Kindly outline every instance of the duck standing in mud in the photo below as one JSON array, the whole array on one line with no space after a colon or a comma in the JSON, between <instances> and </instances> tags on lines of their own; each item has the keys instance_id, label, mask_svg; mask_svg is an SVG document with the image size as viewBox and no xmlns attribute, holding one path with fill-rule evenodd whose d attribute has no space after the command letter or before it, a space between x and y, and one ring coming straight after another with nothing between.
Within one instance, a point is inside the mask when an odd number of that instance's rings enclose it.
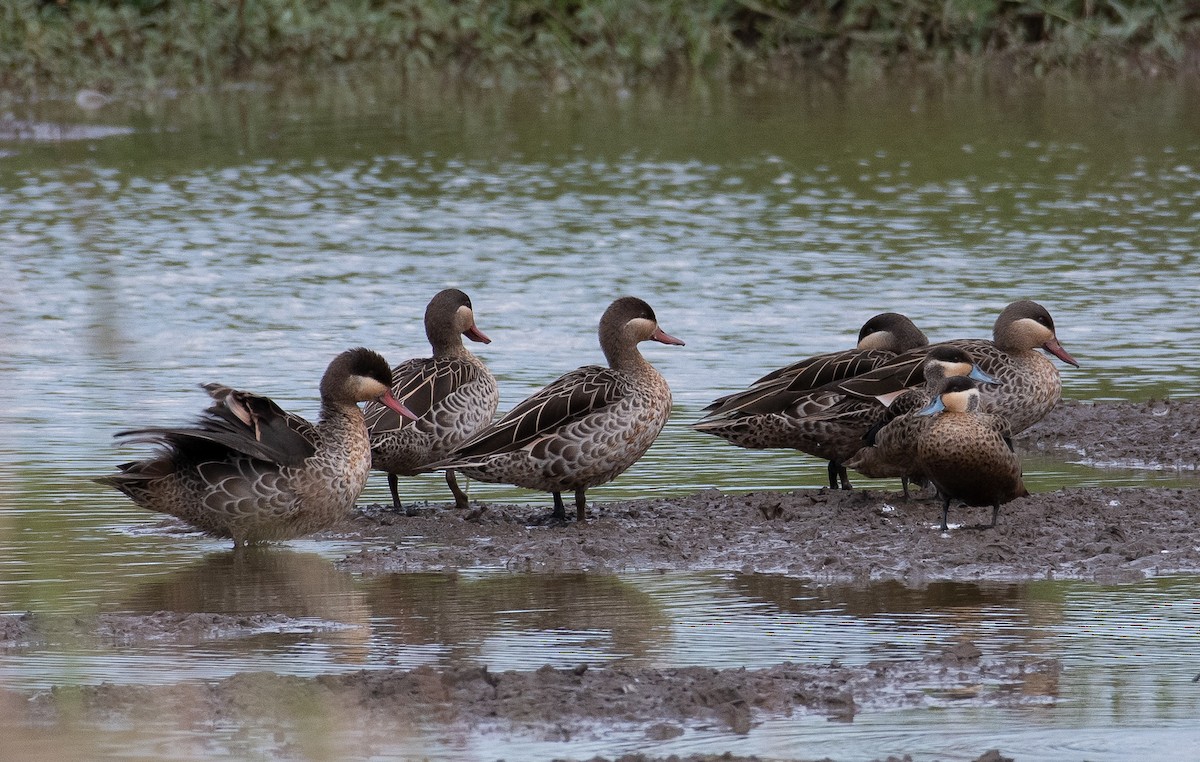
<instances>
[{"instance_id":1,"label":"duck standing in mud","mask_svg":"<svg viewBox=\"0 0 1200 762\"><path fill-rule=\"evenodd\" d=\"M366 484L371 465L369 434L359 403L376 400L411 420L417 417L390 394L391 370L382 356L362 347L340 353L329 365L320 382L321 414L317 424L283 410L269 398L217 384L204 385L214 402L193 425L145 428L116 434L127 441L157 445L158 451L149 458L120 465L118 473L95 479L122 492L142 508L175 516L211 536L232 539L235 546L285 540L324 530L347 517Z\"/></svg>"},{"instance_id":2,"label":"duck standing in mud","mask_svg":"<svg viewBox=\"0 0 1200 762\"><path fill-rule=\"evenodd\" d=\"M946 532L949 506L953 498L972 506L993 506L990 528L995 526L1001 504L1029 494L1023 483L1021 465L1012 447L1009 425L1003 417L981 412L979 386L969 377L955 376L944 380L936 399L914 415L931 417L929 423L919 431L916 441L916 461L918 470L935 484L943 501L940 529Z\"/></svg>"},{"instance_id":3,"label":"duck standing in mud","mask_svg":"<svg viewBox=\"0 0 1200 762\"><path fill-rule=\"evenodd\" d=\"M897 313L883 313L870 318L861 328L855 348L812 356L771 372L741 391L719 397L705 408L705 418L691 425L694 430L721 438L739 447L753 449L792 448L827 460L830 488L851 488L843 462L862 446L864 436L886 412L886 404L869 396L854 400L838 390L827 391L828 385L860 375L889 363L902 353L928 346L928 337L907 317Z\"/></svg>"},{"instance_id":4,"label":"duck standing in mud","mask_svg":"<svg viewBox=\"0 0 1200 762\"><path fill-rule=\"evenodd\" d=\"M496 380L485 364L464 346L463 337L485 344L491 341L476 325L472 303L465 292L451 288L440 292L428 303L424 320L426 335L432 349L432 357L410 359L392 368L392 395L419 418L412 422L382 402L370 401L363 411L370 431L373 469L386 472L394 511L401 511L397 475L411 476L424 472L428 464L442 460L468 439L491 423L498 405L499 395ZM445 477L459 510L468 507L468 497L457 484L453 470L446 470Z\"/></svg>"},{"instance_id":5,"label":"duck standing in mud","mask_svg":"<svg viewBox=\"0 0 1200 762\"><path fill-rule=\"evenodd\" d=\"M889 405L883 419L866 433L865 445L844 465L870 478L901 477L904 497L910 498L909 481L923 484L926 480L917 467L916 458L916 443L921 431L930 423L930 417L916 414L931 403L947 378L965 376L981 383L996 383L994 379L975 366L972 358L966 351L951 345L939 345L930 350L923 364L924 386L907 390Z\"/></svg>"},{"instance_id":6,"label":"duck standing in mud","mask_svg":"<svg viewBox=\"0 0 1200 762\"><path fill-rule=\"evenodd\" d=\"M659 326L654 312L647 302L635 297L621 297L610 304L599 322L599 342L609 366L587 365L565 374L514 407L499 420L463 444L448 460L430 466L437 469L455 469L469 478L551 492L554 500L553 520L566 521L562 491L574 492L578 522L586 520L586 489L612 481L641 458L661 432L671 412L672 396L666 380L641 354L637 344L649 340L671 345L684 345L683 341L665 333Z\"/></svg>"}]
</instances>

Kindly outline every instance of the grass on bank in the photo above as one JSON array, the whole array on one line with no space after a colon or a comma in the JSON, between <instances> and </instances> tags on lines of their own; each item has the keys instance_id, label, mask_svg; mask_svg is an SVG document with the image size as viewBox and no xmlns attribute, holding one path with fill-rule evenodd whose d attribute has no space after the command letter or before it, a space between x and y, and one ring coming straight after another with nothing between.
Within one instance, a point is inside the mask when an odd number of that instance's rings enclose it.
<instances>
[{"instance_id":1,"label":"grass on bank","mask_svg":"<svg viewBox=\"0 0 1200 762\"><path fill-rule=\"evenodd\" d=\"M390 61L403 71L444 70L493 77L597 78L623 84L644 77L697 73L742 74L812 66L852 69L857 61L950 63L990 58L1015 68L1039 71L1098 63L1130 63L1170 70L1185 66L1200 35L1200 4L1189 0L1047 0L1040 2L985 0L339 0L0 0L0 86L10 89L192 85L267 71L313 71L345 62Z\"/></svg>"}]
</instances>

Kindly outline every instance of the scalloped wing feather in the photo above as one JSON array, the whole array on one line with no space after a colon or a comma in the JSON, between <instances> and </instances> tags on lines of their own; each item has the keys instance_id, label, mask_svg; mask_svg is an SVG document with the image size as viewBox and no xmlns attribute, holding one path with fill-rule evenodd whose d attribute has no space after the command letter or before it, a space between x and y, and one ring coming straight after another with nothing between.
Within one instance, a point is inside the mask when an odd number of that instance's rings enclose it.
<instances>
[{"instance_id":1,"label":"scalloped wing feather","mask_svg":"<svg viewBox=\"0 0 1200 762\"><path fill-rule=\"evenodd\" d=\"M393 369L393 395L419 418L427 414L439 400L443 400L457 389L478 379L480 370L471 364L452 358L419 358L404 362ZM394 431L412 423L391 409L376 402L370 402L365 407L366 425L374 432Z\"/></svg>"},{"instance_id":2,"label":"scalloped wing feather","mask_svg":"<svg viewBox=\"0 0 1200 762\"><path fill-rule=\"evenodd\" d=\"M893 352L882 350L848 350L811 357L767 374L745 390L720 397L703 409L711 415L720 415L735 412L746 414L768 414L782 411L804 393L865 373L886 363L896 356Z\"/></svg>"},{"instance_id":3,"label":"scalloped wing feather","mask_svg":"<svg viewBox=\"0 0 1200 762\"><path fill-rule=\"evenodd\" d=\"M630 381L622 375L604 366L585 366L564 375L517 405L499 420L463 445L452 457L457 460L517 450L553 433L564 425L614 404L630 392Z\"/></svg>"}]
</instances>

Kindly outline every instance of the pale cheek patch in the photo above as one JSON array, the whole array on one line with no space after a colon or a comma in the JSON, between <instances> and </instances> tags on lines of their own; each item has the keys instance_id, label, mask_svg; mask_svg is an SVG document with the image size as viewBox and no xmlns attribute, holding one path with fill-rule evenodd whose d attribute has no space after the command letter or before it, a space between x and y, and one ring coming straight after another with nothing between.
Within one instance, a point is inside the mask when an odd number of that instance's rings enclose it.
<instances>
[{"instance_id":1,"label":"pale cheek patch","mask_svg":"<svg viewBox=\"0 0 1200 762\"><path fill-rule=\"evenodd\" d=\"M971 407L972 400L978 400L978 389L970 389L962 391L949 393L942 395L943 403L947 410L954 412L967 412Z\"/></svg>"},{"instance_id":2,"label":"pale cheek patch","mask_svg":"<svg viewBox=\"0 0 1200 762\"><path fill-rule=\"evenodd\" d=\"M1054 333L1045 326L1030 318L1022 318L1014 324L1020 335L1030 337L1030 346L1039 346L1053 337Z\"/></svg>"},{"instance_id":3,"label":"pale cheek patch","mask_svg":"<svg viewBox=\"0 0 1200 762\"><path fill-rule=\"evenodd\" d=\"M388 388L376 380L368 377L360 376L353 376L351 380L352 386L356 398L364 400L377 398L386 392Z\"/></svg>"},{"instance_id":4,"label":"pale cheek patch","mask_svg":"<svg viewBox=\"0 0 1200 762\"><path fill-rule=\"evenodd\" d=\"M870 350L885 349L892 345L892 341L891 334L886 331L878 331L865 336L858 344L858 349L863 350Z\"/></svg>"},{"instance_id":5,"label":"pale cheek patch","mask_svg":"<svg viewBox=\"0 0 1200 762\"><path fill-rule=\"evenodd\" d=\"M635 318L626 323L626 329L640 340L644 340L648 338L657 330L657 326L655 322L644 318Z\"/></svg>"}]
</instances>

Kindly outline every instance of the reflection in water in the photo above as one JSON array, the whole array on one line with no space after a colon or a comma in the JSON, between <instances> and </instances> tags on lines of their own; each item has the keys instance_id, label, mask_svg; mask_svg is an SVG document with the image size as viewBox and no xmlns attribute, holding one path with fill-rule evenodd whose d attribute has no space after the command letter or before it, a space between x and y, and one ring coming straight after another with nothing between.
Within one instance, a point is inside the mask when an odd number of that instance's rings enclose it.
<instances>
[{"instance_id":1,"label":"reflection in water","mask_svg":"<svg viewBox=\"0 0 1200 762\"><path fill-rule=\"evenodd\" d=\"M1002 687L1040 700L1025 716L1037 724L1013 739L1015 748L1034 746L1071 729L1105 726L1113 748L1125 750L1136 735L1122 736L1113 729L1193 716L1199 705L1191 683L1200 580L1184 577L1113 587L1076 582L939 582L909 588L897 582L825 585L779 575L700 573L604 575L540 575L499 572L390 574L359 579L318 556L275 548L210 553L200 563L145 583L119 603L105 605L100 620L116 616L133 636L116 640L102 633L99 646L87 646L88 634L0 652L0 680L13 687L82 682L172 683L190 677L208 680L236 674L249 702L277 702L341 722L336 711L300 682L254 681L257 672L304 676L386 667L481 664L494 671L627 663L660 666L758 667L783 662L869 664L885 660L895 664L949 652L955 658L1049 657L1063 664L1061 673L1046 669ZM776 742L810 732L804 720L773 719L744 740L746 753L769 753ZM200 637L190 637L187 618L161 620L159 613L226 615ZM976 709L972 721L1016 731L1004 714ZM918 728L936 731L946 719L930 713L913 719ZM257 695L281 686L295 688L294 697ZM837 744L854 730L826 730ZM246 634L266 616L270 631ZM892 723L866 715L854 722ZM90 618L77 618L75 627L89 627ZM935 674L928 691L940 690Z\"/></svg>"},{"instance_id":2,"label":"reflection in water","mask_svg":"<svg viewBox=\"0 0 1200 762\"><path fill-rule=\"evenodd\" d=\"M656 600L636 585L616 576L579 574L533 575L492 574L480 575L421 573L386 575L369 580L366 587L375 617L385 619L389 636L403 643L443 645L447 661L500 662L507 669L536 668L548 662L571 667L572 661L607 661L643 657L672 637L671 623Z\"/></svg>"},{"instance_id":3,"label":"reflection in water","mask_svg":"<svg viewBox=\"0 0 1200 762\"><path fill-rule=\"evenodd\" d=\"M817 615L834 611L870 622L870 631L880 636L880 643L871 645L870 652L889 659L910 659L916 652L943 653L957 645L971 644L992 656L1004 653L1058 657L1062 651L1054 645L1053 629L1063 623L1061 591L1049 586L1038 587L1025 583L936 581L912 588L892 579L870 584L816 584L783 575L739 574L732 577L731 585L747 597L767 601L783 613ZM1059 674L1053 671L1024 675L1018 690L1028 696L1059 697Z\"/></svg>"},{"instance_id":4,"label":"reflection in water","mask_svg":"<svg viewBox=\"0 0 1200 762\"><path fill-rule=\"evenodd\" d=\"M368 658L371 633L371 611L364 594L357 589L354 578L320 556L271 547L249 547L209 554L198 563L141 586L130 598L103 607L122 614L135 613L152 615L158 613L227 615L231 620L218 620L212 623L213 634L206 646L242 650L248 647L283 649L314 640L333 648L335 661L361 664ZM235 631L256 625L267 634L251 643L222 642L221 630ZM137 638L139 625L136 620L127 625L131 636Z\"/></svg>"}]
</instances>

